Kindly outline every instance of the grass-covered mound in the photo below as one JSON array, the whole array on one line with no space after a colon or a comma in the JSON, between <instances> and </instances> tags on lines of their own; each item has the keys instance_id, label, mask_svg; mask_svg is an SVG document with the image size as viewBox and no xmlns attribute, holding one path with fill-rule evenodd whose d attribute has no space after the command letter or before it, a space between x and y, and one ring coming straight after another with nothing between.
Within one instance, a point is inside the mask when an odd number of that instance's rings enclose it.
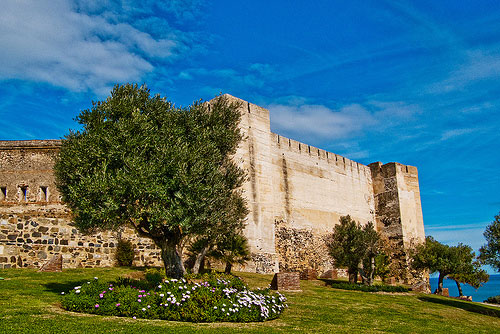
<instances>
[{"instance_id":1,"label":"grass-covered mound","mask_svg":"<svg viewBox=\"0 0 500 334\"><path fill-rule=\"evenodd\" d=\"M286 298L278 293L273 293L268 290L250 290L239 278L227 275L213 274L194 281L167 279L151 286L151 280L139 281L127 279L120 279L115 282L107 282L96 278L73 288L69 293L63 293L62 305L66 310L93 314L121 316L134 318L158 319L197 322L215 322L219 321L236 322L254 322L275 319L286 309Z\"/></svg>"},{"instance_id":2,"label":"grass-covered mound","mask_svg":"<svg viewBox=\"0 0 500 334\"><path fill-rule=\"evenodd\" d=\"M403 286L395 286L378 284L369 286L362 284L355 284L340 282L332 282L331 287L338 289L349 290L353 290L367 292L407 292L410 290Z\"/></svg>"}]
</instances>

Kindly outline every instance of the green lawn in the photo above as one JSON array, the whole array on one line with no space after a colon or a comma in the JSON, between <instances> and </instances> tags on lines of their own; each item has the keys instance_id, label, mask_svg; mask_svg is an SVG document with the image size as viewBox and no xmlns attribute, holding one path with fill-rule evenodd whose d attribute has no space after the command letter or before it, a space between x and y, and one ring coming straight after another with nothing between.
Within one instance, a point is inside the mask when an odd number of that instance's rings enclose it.
<instances>
[{"instance_id":1,"label":"green lawn","mask_svg":"<svg viewBox=\"0 0 500 334\"><path fill-rule=\"evenodd\" d=\"M149 333L225 333L244 332L267 333L277 332L290 333L300 332L309 333L453 333L500 333L500 308L488 307L481 304L465 302L433 296L408 294L403 295L391 294L376 294L353 291L336 290L326 286L323 281L301 281L303 292L285 293L289 299L289 307L279 319L263 323L236 324L232 323L196 324L155 320L136 320L124 318L97 316L67 312L59 307L60 291L67 291L75 286L96 276L102 279L113 279L132 270L126 268L68 269L61 273L38 273L33 270L21 269L0 270L0 276L6 279L0 281L0 333L132 333L136 334ZM239 273L252 287L267 286L273 276L244 273Z\"/></svg>"}]
</instances>

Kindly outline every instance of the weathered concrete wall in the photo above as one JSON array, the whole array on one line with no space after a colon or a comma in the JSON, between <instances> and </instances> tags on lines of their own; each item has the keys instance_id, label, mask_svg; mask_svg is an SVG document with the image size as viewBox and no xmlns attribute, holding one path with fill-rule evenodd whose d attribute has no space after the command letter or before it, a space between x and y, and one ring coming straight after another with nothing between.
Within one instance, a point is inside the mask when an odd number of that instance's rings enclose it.
<instances>
[{"instance_id":1,"label":"weathered concrete wall","mask_svg":"<svg viewBox=\"0 0 500 334\"><path fill-rule=\"evenodd\" d=\"M394 253L402 271L406 265L405 249L414 240L424 240L424 232L417 171L415 167L392 163L384 165L377 163L366 166L335 154L275 134L270 131L269 111L251 103L226 95L231 101L239 103L242 116L240 125L244 138L234 157L247 172L248 178L242 188L250 211L246 223L245 234L249 241L253 259L241 269L258 272L297 271L312 268L320 273L334 267L327 253L325 240L341 216L348 214L363 225L372 220L380 232L393 243ZM70 213L62 204L55 185L52 168L60 141L22 141L18 142L0 142L0 262L6 259L9 264L20 256L22 265L38 265L41 257L65 251L65 266L78 266L111 265L116 235L109 232L91 237L83 236L72 227ZM136 264L148 264L159 263L158 252L149 241L139 238L130 230L126 235L135 241L141 249Z\"/></svg>"}]
</instances>

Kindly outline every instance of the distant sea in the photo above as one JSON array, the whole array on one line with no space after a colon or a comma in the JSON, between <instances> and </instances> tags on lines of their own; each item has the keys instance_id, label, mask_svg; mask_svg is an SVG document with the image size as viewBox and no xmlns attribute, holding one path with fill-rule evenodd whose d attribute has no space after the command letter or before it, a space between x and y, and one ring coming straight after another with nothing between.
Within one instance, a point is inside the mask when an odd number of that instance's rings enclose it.
<instances>
[{"instance_id":1,"label":"distant sea","mask_svg":"<svg viewBox=\"0 0 500 334\"><path fill-rule=\"evenodd\" d=\"M500 277L499 273L494 275L490 275L489 281L480 288L476 289L466 284L462 284L462 290L464 295L471 296L474 302L482 302L491 296L500 295ZM449 289L450 296L458 296L458 290L455 281L448 279L444 279L443 283L443 287ZM431 277L430 280L431 288L432 293L437 289L438 281L438 277Z\"/></svg>"}]
</instances>

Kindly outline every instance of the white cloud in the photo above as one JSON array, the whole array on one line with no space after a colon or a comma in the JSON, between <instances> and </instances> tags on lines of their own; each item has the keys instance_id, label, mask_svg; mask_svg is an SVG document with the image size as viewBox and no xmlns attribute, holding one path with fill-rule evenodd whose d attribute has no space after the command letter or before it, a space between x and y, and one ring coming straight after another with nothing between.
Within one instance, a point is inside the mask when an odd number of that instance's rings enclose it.
<instances>
[{"instance_id":1,"label":"white cloud","mask_svg":"<svg viewBox=\"0 0 500 334\"><path fill-rule=\"evenodd\" d=\"M48 83L75 91L91 90L100 93L107 93L112 85L119 82L140 81L142 76L154 69L150 59L165 59L171 57L180 43L174 34L158 38L136 28L121 17L113 17L111 13L96 15L90 13L102 9L102 5L95 1L73 3L68 0L41 0L33 1L23 0L13 1L9 0L2 3L0 14L0 44L2 48L0 55L0 79L21 79Z\"/></svg>"},{"instance_id":2,"label":"white cloud","mask_svg":"<svg viewBox=\"0 0 500 334\"><path fill-rule=\"evenodd\" d=\"M409 105L403 102L379 101L369 101L362 104L356 104L356 103L345 105L335 110L322 105L317 105L307 104L304 99L295 99L287 104L272 104L267 106L270 111L271 123L272 127L279 133L318 137L325 139L331 139L350 138L364 131L383 131L391 127L396 126L410 118L415 114L419 112L419 108L413 105ZM359 157L364 157L367 153L359 151Z\"/></svg>"},{"instance_id":3,"label":"white cloud","mask_svg":"<svg viewBox=\"0 0 500 334\"><path fill-rule=\"evenodd\" d=\"M445 79L432 83L427 90L430 93L434 93L438 94L447 93L459 90L463 90L469 85L486 80L496 79L500 78L500 54L498 51L498 45L494 45L493 47L480 49L466 49L462 50L462 55L460 59L460 64L455 66L453 70L449 73Z\"/></svg>"},{"instance_id":4,"label":"white cloud","mask_svg":"<svg viewBox=\"0 0 500 334\"><path fill-rule=\"evenodd\" d=\"M464 128L460 129L456 129L444 131L441 136L441 140L446 140L461 136L467 134L471 133L477 130L478 129L468 128Z\"/></svg>"},{"instance_id":5,"label":"white cloud","mask_svg":"<svg viewBox=\"0 0 500 334\"><path fill-rule=\"evenodd\" d=\"M311 135L326 138L341 138L348 137L361 131L364 127L375 124L375 118L365 108L357 104L347 105L338 110L334 110L321 105L309 105L305 104L300 106L286 105L269 105L272 124L278 132L291 133L296 133L302 135Z\"/></svg>"}]
</instances>

